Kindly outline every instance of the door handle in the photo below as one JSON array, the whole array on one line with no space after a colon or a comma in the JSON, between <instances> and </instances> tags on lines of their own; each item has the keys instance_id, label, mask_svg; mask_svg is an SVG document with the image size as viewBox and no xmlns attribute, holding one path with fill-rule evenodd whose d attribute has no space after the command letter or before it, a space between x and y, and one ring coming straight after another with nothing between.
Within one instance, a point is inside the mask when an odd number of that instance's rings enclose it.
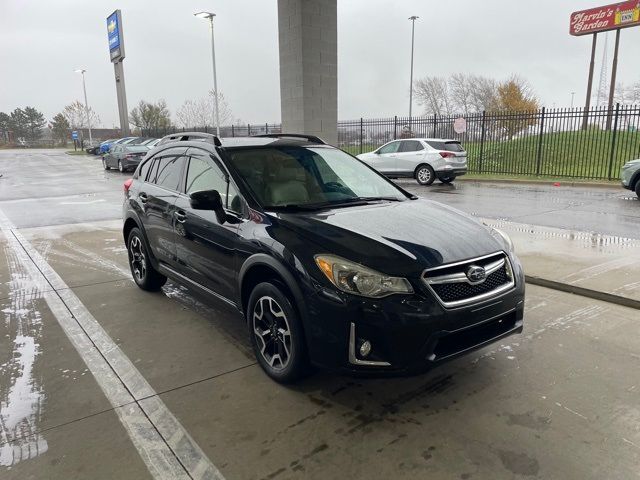
<instances>
[{"instance_id":1,"label":"door handle","mask_svg":"<svg viewBox=\"0 0 640 480\"><path fill-rule=\"evenodd\" d=\"M147 194L143 192L142 192L140 193L139 194L139 198L141 202L142 203L146 203L148 199Z\"/></svg>"},{"instance_id":2,"label":"door handle","mask_svg":"<svg viewBox=\"0 0 640 480\"><path fill-rule=\"evenodd\" d=\"M175 217L178 222L183 223L186 221L186 213L183 211L175 211L174 214Z\"/></svg>"}]
</instances>

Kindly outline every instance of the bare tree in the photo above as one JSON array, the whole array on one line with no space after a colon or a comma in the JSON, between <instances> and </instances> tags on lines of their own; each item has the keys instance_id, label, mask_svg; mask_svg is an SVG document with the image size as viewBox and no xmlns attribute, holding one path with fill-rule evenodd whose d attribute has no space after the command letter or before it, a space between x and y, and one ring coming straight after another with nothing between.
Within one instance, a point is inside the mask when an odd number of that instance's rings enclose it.
<instances>
[{"instance_id":1,"label":"bare tree","mask_svg":"<svg viewBox=\"0 0 640 480\"><path fill-rule=\"evenodd\" d=\"M424 106L426 114L450 115L459 113L466 115L492 109L496 102L498 82L486 77L461 73L456 73L447 78L435 77L426 77L417 81L415 86L416 94L419 103Z\"/></svg>"},{"instance_id":2,"label":"bare tree","mask_svg":"<svg viewBox=\"0 0 640 480\"><path fill-rule=\"evenodd\" d=\"M636 104L640 103L640 82L637 82L631 85L626 85L621 82L616 85L616 90L614 96L614 102L623 105L629 105Z\"/></svg>"},{"instance_id":3,"label":"bare tree","mask_svg":"<svg viewBox=\"0 0 640 480\"><path fill-rule=\"evenodd\" d=\"M200 127L211 126L215 124L215 112L214 91L210 90L207 96L196 100L186 100L181 107L177 110L176 115L179 124L183 127ZM226 126L240 122L235 118L231 109L222 92L218 92L218 102L220 126Z\"/></svg>"},{"instance_id":4,"label":"bare tree","mask_svg":"<svg viewBox=\"0 0 640 480\"><path fill-rule=\"evenodd\" d=\"M63 108L62 114L67 120L72 130L73 129L80 129L88 127L85 105L77 100ZM91 127L98 127L101 123L99 116L95 113L91 107L88 108Z\"/></svg>"},{"instance_id":5,"label":"bare tree","mask_svg":"<svg viewBox=\"0 0 640 480\"><path fill-rule=\"evenodd\" d=\"M425 114L448 115L453 114L453 105L451 101L451 97L447 80L441 77L426 77L415 82L415 96L419 104L423 106L425 110Z\"/></svg>"}]
</instances>

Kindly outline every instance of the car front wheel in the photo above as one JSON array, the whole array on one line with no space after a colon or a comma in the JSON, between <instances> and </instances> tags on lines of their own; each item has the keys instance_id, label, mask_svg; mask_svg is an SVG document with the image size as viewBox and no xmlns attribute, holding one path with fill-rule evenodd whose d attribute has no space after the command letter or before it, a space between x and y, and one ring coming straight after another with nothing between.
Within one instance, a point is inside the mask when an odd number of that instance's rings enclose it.
<instances>
[{"instance_id":1,"label":"car front wheel","mask_svg":"<svg viewBox=\"0 0 640 480\"><path fill-rule=\"evenodd\" d=\"M427 186L432 184L435 179L435 173L433 169L430 165L425 164L418 167L415 172L415 178L417 182L421 185Z\"/></svg>"},{"instance_id":2,"label":"car front wheel","mask_svg":"<svg viewBox=\"0 0 640 480\"><path fill-rule=\"evenodd\" d=\"M121 173L125 173L123 172L125 171L121 160L118 160L118 169Z\"/></svg>"},{"instance_id":3,"label":"car front wheel","mask_svg":"<svg viewBox=\"0 0 640 480\"><path fill-rule=\"evenodd\" d=\"M141 231L137 228L133 228L128 237L127 246L130 269L135 282L141 289L149 291L157 291L166 283L167 277L157 272L151 263Z\"/></svg>"},{"instance_id":4,"label":"car front wheel","mask_svg":"<svg viewBox=\"0 0 640 480\"><path fill-rule=\"evenodd\" d=\"M636 180L635 190L636 196L637 194L639 201L640 199L640 178L637 182Z\"/></svg>"},{"instance_id":5,"label":"car front wheel","mask_svg":"<svg viewBox=\"0 0 640 480\"><path fill-rule=\"evenodd\" d=\"M306 375L308 371L308 365L303 333L299 317L288 296L283 293L283 288L277 283L264 282L257 285L252 292L249 300L246 314L253 350L258 362L267 375L279 383L292 383Z\"/></svg>"}]
</instances>

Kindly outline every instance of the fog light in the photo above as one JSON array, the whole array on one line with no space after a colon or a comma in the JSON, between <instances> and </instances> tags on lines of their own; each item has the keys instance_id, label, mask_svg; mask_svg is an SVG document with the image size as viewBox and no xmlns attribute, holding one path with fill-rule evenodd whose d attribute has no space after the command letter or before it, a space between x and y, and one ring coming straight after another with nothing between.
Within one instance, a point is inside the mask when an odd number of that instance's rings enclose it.
<instances>
[{"instance_id":1,"label":"fog light","mask_svg":"<svg viewBox=\"0 0 640 480\"><path fill-rule=\"evenodd\" d=\"M372 347L371 343L368 340L363 342L359 349L359 352L362 358L366 357L370 354Z\"/></svg>"}]
</instances>

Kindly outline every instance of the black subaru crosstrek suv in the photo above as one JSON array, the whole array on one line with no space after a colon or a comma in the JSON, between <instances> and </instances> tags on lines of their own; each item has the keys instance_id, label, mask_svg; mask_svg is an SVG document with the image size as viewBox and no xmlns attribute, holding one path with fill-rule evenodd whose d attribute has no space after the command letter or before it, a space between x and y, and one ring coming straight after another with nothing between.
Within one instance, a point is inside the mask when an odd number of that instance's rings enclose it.
<instances>
[{"instance_id":1,"label":"black subaru crosstrek suv","mask_svg":"<svg viewBox=\"0 0 640 480\"><path fill-rule=\"evenodd\" d=\"M124 222L123 232L133 279L144 290L158 290L169 278L236 308L243 315L257 360L266 373L278 382L292 382L304 375L311 365L338 371L401 374L418 372L522 330L525 282L522 267L507 236L450 207L411 195L354 157L312 136L287 134L222 139L198 132L166 136L142 161L131 180L125 181Z\"/></svg>"}]
</instances>

